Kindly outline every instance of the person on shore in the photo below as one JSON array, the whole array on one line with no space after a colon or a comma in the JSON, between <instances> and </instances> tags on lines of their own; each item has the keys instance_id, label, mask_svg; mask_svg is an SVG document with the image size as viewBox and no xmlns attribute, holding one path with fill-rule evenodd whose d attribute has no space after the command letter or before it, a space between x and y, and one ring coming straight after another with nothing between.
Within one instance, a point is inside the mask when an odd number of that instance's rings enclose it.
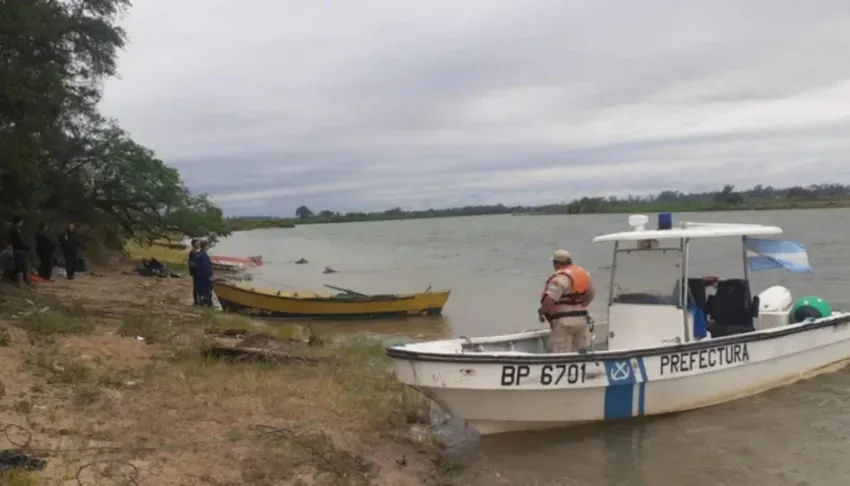
<instances>
[{"instance_id":1,"label":"person on shore","mask_svg":"<svg viewBox=\"0 0 850 486\"><path fill-rule=\"evenodd\" d=\"M23 234L23 219L19 217L14 217L12 227L10 228L9 241L12 247L14 262L13 279L17 285L21 285L25 282L30 284L29 275L29 253L30 247Z\"/></svg>"},{"instance_id":2,"label":"person on shore","mask_svg":"<svg viewBox=\"0 0 850 486\"><path fill-rule=\"evenodd\" d=\"M39 231L35 234L36 253L39 259L38 275L45 280L50 280L52 276L53 266L53 257L56 246L49 234L49 229L47 223L42 223L39 228Z\"/></svg>"},{"instance_id":3,"label":"person on shore","mask_svg":"<svg viewBox=\"0 0 850 486\"><path fill-rule=\"evenodd\" d=\"M80 244L78 236L76 232L74 223L68 223L66 231L60 237L59 243L65 263L66 276L68 280L73 280L78 263L79 257Z\"/></svg>"},{"instance_id":4,"label":"person on shore","mask_svg":"<svg viewBox=\"0 0 850 486\"><path fill-rule=\"evenodd\" d=\"M559 248L553 255L554 273L547 279L540 302L538 313L540 323L548 321L551 329L549 344L551 352L560 353L584 351L588 345L588 338L592 323L587 307L595 297L595 289L589 272L574 264L570 252Z\"/></svg>"},{"instance_id":5,"label":"person on shore","mask_svg":"<svg viewBox=\"0 0 850 486\"><path fill-rule=\"evenodd\" d=\"M206 241L202 241L196 257L196 263L193 278L193 283L198 295L200 305L204 307L212 307L212 286L211 281L213 274L212 262L207 252L210 244Z\"/></svg>"},{"instance_id":6,"label":"person on shore","mask_svg":"<svg viewBox=\"0 0 850 486\"><path fill-rule=\"evenodd\" d=\"M200 302L196 278L194 278L197 265L198 254L200 251L200 241L197 239L191 239L191 248L188 255L188 270L193 279L193 304L197 306L200 305Z\"/></svg>"}]
</instances>

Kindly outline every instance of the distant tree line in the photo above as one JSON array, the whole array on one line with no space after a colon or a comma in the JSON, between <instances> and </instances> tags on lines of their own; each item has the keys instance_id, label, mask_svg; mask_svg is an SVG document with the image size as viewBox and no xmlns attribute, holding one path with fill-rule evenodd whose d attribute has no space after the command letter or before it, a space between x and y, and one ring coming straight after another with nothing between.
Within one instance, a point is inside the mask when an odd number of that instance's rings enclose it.
<instances>
[{"instance_id":1,"label":"distant tree line","mask_svg":"<svg viewBox=\"0 0 850 486\"><path fill-rule=\"evenodd\" d=\"M310 224L373 221L504 214L580 214L667 211L681 212L756 209L780 209L846 207L850 206L850 185L828 184L779 188L760 184L745 190L735 190L735 186L727 184L718 190L705 192L685 192L673 190L665 190L653 195L631 195L624 197L584 197L567 202L537 206L507 206L503 204L469 206L413 211L405 211L398 207L379 212L352 212L342 213L324 209L317 213L304 205L297 208L293 218L276 218L259 216L228 219L233 231L274 227L291 227L297 224Z\"/></svg>"}]
</instances>

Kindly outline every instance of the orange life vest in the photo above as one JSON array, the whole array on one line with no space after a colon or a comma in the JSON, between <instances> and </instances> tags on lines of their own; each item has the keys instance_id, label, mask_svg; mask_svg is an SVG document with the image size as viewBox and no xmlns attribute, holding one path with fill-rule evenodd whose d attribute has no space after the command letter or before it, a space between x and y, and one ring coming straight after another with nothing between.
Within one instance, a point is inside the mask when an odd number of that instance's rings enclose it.
<instances>
[{"instance_id":1,"label":"orange life vest","mask_svg":"<svg viewBox=\"0 0 850 486\"><path fill-rule=\"evenodd\" d=\"M571 264L556 270L547 280L541 298L541 303L543 302L549 285L554 279L560 275L565 275L570 281L570 292L561 296L561 297L556 303L556 311L583 310L585 307L582 302L585 296L591 288L591 276L587 271L575 264Z\"/></svg>"}]
</instances>

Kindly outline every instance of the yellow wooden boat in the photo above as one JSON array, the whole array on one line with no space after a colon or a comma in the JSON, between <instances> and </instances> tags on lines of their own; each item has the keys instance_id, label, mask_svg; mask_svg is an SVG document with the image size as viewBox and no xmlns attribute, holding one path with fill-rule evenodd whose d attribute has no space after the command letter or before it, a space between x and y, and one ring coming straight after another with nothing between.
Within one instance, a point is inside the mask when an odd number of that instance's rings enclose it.
<instances>
[{"instance_id":1,"label":"yellow wooden boat","mask_svg":"<svg viewBox=\"0 0 850 486\"><path fill-rule=\"evenodd\" d=\"M287 292L252 287L250 284L213 280L213 288L224 312L240 312L271 317L290 318L321 318L330 319L394 317L426 315L434 316L440 315L450 295L450 291L434 291L430 289L420 293L369 295L350 290L326 285L341 292L337 294L328 294L305 292Z\"/></svg>"}]
</instances>

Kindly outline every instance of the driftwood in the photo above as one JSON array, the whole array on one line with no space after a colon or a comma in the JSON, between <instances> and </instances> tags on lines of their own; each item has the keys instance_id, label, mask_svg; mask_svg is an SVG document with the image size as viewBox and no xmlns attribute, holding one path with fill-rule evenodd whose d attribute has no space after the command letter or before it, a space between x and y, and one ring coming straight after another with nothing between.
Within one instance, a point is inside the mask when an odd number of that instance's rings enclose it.
<instances>
[{"instance_id":1,"label":"driftwood","mask_svg":"<svg viewBox=\"0 0 850 486\"><path fill-rule=\"evenodd\" d=\"M314 364L320 361L316 356L307 356L307 348L316 343L312 339L307 342L300 340L280 338L263 333L252 333L243 329L228 329L221 331L208 331L207 334L231 340L239 339L239 341L232 343L219 342L209 347L206 351L206 355L231 361L246 362L262 362L281 363L298 362Z\"/></svg>"},{"instance_id":2,"label":"driftwood","mask_svg":"<svg viewBox=\"0 0 850 486\"><path fill-rule=\"evenodd\" d=\"M205 355L237 362L262 362L279 363L298 362L314 364L320 361L318 358L298 355L269 349L238 346L214 345L207 349Z\"/></svg>"}]
</instances>

